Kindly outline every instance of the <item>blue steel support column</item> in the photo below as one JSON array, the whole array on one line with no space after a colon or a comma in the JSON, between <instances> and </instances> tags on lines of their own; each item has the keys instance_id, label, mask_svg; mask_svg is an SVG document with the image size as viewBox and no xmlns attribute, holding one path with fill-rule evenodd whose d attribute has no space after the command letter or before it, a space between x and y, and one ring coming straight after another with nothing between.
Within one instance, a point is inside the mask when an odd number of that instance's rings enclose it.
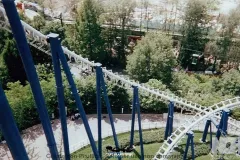
<instances>
[{"instance_id":1,"label":"blue steel support column","mask_svg":"<svg viewBox=\"0 0 240 160\"><path fill-rule=\"evenodd\" d=\"M116 148L120 149L119 148L119 146L117 137L116 133L113 119L112 114L110 103L107 93L107 90L103 75L102 68L100 68L101 84L103 90L104 98L106 104L109 117L112 130L115 144ZM121 159L121 156L119 156L118 159Z\"/></svg>"},{"instance_id":2,"label":"blue steel support column","mask_svg":"<svg viewBox=\"0 0 240 160\"><path fill-rule=\"evenodd\" d=\"M132 109L132 117L131 128L130 143L130 147L131 149L133 147L134 133L135 117L135 113L136 107L135 109L136 99L136 95L135 91L136 91L133 86L133 94Z\"/></svg>"},{"instance_id":3,"label":"blue steel support column","mask_svg":"<svg viewBox=\"0 0 240 160\"><path fill-rule=\"evenodd\" d=\"M170 117L169 126L169 131L168 135L169 137L172 133L173 129L173 120L174 106L174 102L172 101L170 101L170 114L169 119Z\"/></svg>"},{"instance_id":4,"label":"blue steel support column","mask_svg":"<svg viewBox=\"0 0 240 160\"><path fill-rule=\"evenodd\" d=\"M14 160L29 160L28 156L23 143L18 129L16 124L10 107L4 92L0 83L0 128L7 143L10 151Z\"/></svg>"},{"instance_id":5,"label":"blue steel support column","mask_svg":"<svg viewBox=\"0 0 240 160\"><path fill-rule=\"evenodd\" d=\"M224 135L227 128L227 124L228 118L229 110L224 110L223 109L221 118L220 122L219 127L216 134L217 139L219 140L220 137L223 132Z\"/></svg>"},{"instance_id":6,"label":"blue steel support column","mask_svg":"<svg viewBox=\"0 0 240 160\"><path fill-rule=\"evenodd\" d=\"M191 146L192 156L192 160L196 159L195 158L194 147L194 138L193 140L194 136L193 134L191 137Z\"/></svg>"},{"instance_id":7,"label":"blue steel support column","mask_svg":"<svg viewBox=\"0 0 240 160\"><path fill-rule=\"evenodd\" d=\"M138 119L139 131L140 144L141 152L141 160L144 160L144 153L143 142L142 135L141 120L140 105L138 91L138 89L135 85L134 88L136 95L136 107L138 115Z\"/></svg>"},{"instance_id":8,"label":"blue steel support column","mask_svg":"<svg viewBox=\"0 0 240 160\"><path fill-rule=\"evenodd\" d=\"M85 111L83 107L82 102L78 93L77 90L74 80L71 73L65 56L61 46L59 43L58 50L59 50L58 54L64 71L68 80L69 84L71 87L72 94L76 102L76 104L80 113L84 125L90 142L95 158L98 160L100 159L98 151L92 134Z\"/></svg>"},{"instance_id":9,"label":"blue steel support column","mask_svg":"<svg viewBox=\"0 0 240 160\"><path fill-rule=\"evenodd\" d=\"M169 106L168 111L167 120L165 130L164 140L167 140L169 131L169 125L170 121L169 123L170 118L169 120L170 111L170 107Z\"/></svg>"},{"instance_id":10,"label":"blue steel support column","mask_svg":"<svg viewBox=\"0 0 240 160\"><path fill-rule=\"evenodd\" d=\"M38 111L41 120L48 144L52 159L54 160L58 159L58 153L55 140L50 121L46 107L44 98L42 92L37 74L34 65L31 54L30 49L28 45L27 40L25 36L25 33L21 24L20 19L15 6L14 0L2 0L3 5L5 9L12 31L17 44L18 49L26 72L27 77L31 87L35 101Z\"/></svg>"},{"instance_id":11,"label":"blue steel support column","mask_svg":"<svg viewBox=\"0 0 240 160\"><path fill-rule=\"evenodd\" d=\"M187 158L188 149L191 142L192 159L194 160L194 147L193 138L194 136L192 131L190 131L187 133L187 137L188 136L185 150L183 158L183 160L186 160Z\"/></svg>"},{"instance_id":12,"label":"blue steel support column","mask_svg":"<svg viewBox=\"0 0 240 160\"><path fill-rule=\"evenodd\" d=\"M172 134L173 126L173 118L174 108L174 104L171 100L168 106L168 112L167 121L166 125L165 132L164 140L167 140L168 136L170 136Z\"/></svg>"},{"instance_id":13,"label":"blue steel support column","mask_svg":"<svg viewBox=\"0 0 240 160\"><path fill-rule=\"evenodd\" d=\"M58 53L58 46L60 43L59 36L60 35L51 33L51 34L48 35L49 39L48 40L50 44L51 48L53 65L54 66L55 78L57 89L58 104L60 117L61 123L62 134L63 138L64 150L65 156L65 160L70 160L69 142L68 135L66 114L64 98L64 91L62 78L61 71L60 63Z\"/></svg>"},{"instance_id":14,"label":"blue steel support column","mask_svg":"<svg viewBox=\"0 0 240 160\"><path fill-rule=\"evenodd\" d=\"M100 158L102 158L102 127L101 122L102 118L102 114L101 97L101 84L100 80L101 74L101 64L96 64L96 86L97 90L96 94L97 98L96 97L97 101L97 106L98 122L98 149Z\"/></svg>"},{"instance_id":15,"label":"blue steel support column","mask_svg":"<svg viewBox=\"0 0 240 160\"><path fill-rule=\"evenodd\" d=\"M222 128L222 129L224 136L227 135L228 119L230 110L229 109L225 109L223 110L224 118Z\"/></svg>"},{"instance_id":16,"label":"blue steel support column","mask_svg":"<svg viewBox=\"0 0 240 160\"><path fill-rule=\"evenodd\" d=\"M212 150L212 123L210 123L210 147Z\"/></svg>"},{"instance_id":17,"label":"blue steel support column","mask_svg":"<svg viewBox=\"0 0 240 160\"><path fill-rule=\"evenodd\" d=\"M210 118L208 121L207 119L205 126L203 134L201 141L204 142L206 142L206 139L209 127L211 123L211 122Z\"/></svg>"}]
</instances>

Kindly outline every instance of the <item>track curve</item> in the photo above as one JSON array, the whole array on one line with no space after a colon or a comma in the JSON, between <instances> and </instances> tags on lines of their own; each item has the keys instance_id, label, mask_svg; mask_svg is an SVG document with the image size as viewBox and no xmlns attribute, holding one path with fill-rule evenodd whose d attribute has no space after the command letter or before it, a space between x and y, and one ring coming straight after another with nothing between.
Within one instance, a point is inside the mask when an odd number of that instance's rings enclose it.
<instances>
[{"instance_id":1,"label":"track curve","mask_svg":"<svg viewBox=\"0 0 240 160\"><path fill-rule=\"evenodd\" d=\"M186 134L189 130L190 130L197 124L203 120L209 117L214 115L215 113L219 112L224 109L232 109L240 106L240 97L235 97L237 98L230 99L227 101L223 101L219 103L212 106L211 107L217 109L215 109L210 112L202 112L198 113L192 118L188 120L185 120L185 123L181 124L172 134L167 140L165 140L163 144L155 155L154 160L161 160L165 159L167 155L168 155ZM220 107L219 106L219 105L223 105L221 104L226 104ZM169 139L172 142L168 143ZM239 129L239 127L236 128Z\"/></svg>"}]
</instances>

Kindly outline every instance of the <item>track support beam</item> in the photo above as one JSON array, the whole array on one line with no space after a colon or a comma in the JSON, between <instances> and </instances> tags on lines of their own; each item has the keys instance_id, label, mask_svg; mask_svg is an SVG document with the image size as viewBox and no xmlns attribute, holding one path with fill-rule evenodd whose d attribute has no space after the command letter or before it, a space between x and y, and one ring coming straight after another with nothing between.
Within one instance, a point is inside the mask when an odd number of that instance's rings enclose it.
<instances>
[{"instance_id":1,"label":"track support beam","mask_svg":"<svg viewBox=\"0 0 240 160\"><path fill-rule=\"evenodd\" d=\"M114 140L116 148L117 149L119 150L120 148L118 141L117 136L115 129L114 122L113 118L112 113L110 102L107 93L107 88L105 83L101 66L101 64L98 64L94 67L96 67L97 85L97 95L98 103L98 118L100 118L102 117L99 117L101 114L101 110L100 105L101 101L101 95L98 95L101 93L101 89L102 89L105 103L106 105L109 118L112 130ZM100 124L98 127L100 133L101 129L101 124L100 119L98 119L98 124ZM122 155L118 156L118 159L121 160L121 156ZM101 149L102 149L102 146L98 146L100 150ZM100 156L101 154L102 156L102 152L101 150L98 151L101 152ZM97 137L100 138L102 137ZM100 141L101 143L101 140Z\"/></svg>"},{"instance_id":2,"label":"track support beam","mask_svg":"<svg viewBox=\"0 0 240 160\"><path fill-rule=\"evenodd\" d=\"M191 131L190 131L186 133L188 137L187 140L186 146L183 158L183 160L186 160L187 159L187 155L190 144L191 146L191 150L192 160L194 160L195 156L194 149L194 139L193 141L194 137L194 133Z\"/></svg>"},{"instance_id":3,"label":"track support beam","mask_svg":"<svg viewBox=\"0 0 240 160\"><path fill-rule=\"evenodd\" d=\"M100 158L102 158L102 122L101 124L102 118L102 114L101 97L101 92L102 94L101 85L101 80L100 77L102 76L98 74L100 74L101 64L99 63L100 64L96 64L96 86L97 90L96 94L97 98L96 96L97 104L97 108L98 124L98 150Z\"/></svg>"},{"instance_id":4,"label":"track support beam","mask_svg":"<svg viewBox=\"0 0 240 160\"><path fill-rule=\"evenodd\" d=\"M135 117L135 113L137 109L138 122L139 130L140 146L141 154L141 158L139 159L144 160L144 152L143 141L142 134L141 117L140 104L139 97L138 88L137 86L133 86L133 94L132 111L132 119L130 141L130 148L133 148L134 133Z\"/></svg>"},{"instance_id":5,"label":"track support beam","mask_svg":"<svg viewBox=\"0 0 240 160\"><path fill-rule=\"evenodd\" d=\"M43 94L40 85L36 70L34 65L29 46L28 45L24 30L19 17L17 10L15 6L14 0L2 0L3 5L5 9L12 31L13 34L16 41L18 50L23 63L28 80L30 84L35 101L40 118L47 141L51 156L53 160L58 160L59 158L55 140L52 128L47 110Z\"/></svg>"},{"instance_id":6,"label":"track support beam","mask_svg":"<svg viewBox=\"0 0 240 160\"><path fill-rule=\"evenodd\" d=\"M62 134L63 138L64 150L65 156L65 160L70 160L70 156L69 143L67 126L66 109L65 111L64 93L63 81L62 79L60 63L58 54L59 50L58 52L59 38L59 36L60 35L51 33L51 34L48 35L48 40L50 44L51 48L52 58L55 76L57 96L58 98L58 104L60 117L61 123Z\"/></svg>"},{"instance_id":7,"label":"track support beam","mask_svg":"<svg viewBox=\"0 0 240 160\"><path fill-rule=\"evenodd\" d=\"M222 112L222 114L220 122L219 127L216 134L216 138L219 140L221 135L226 136L227 134L228 120L230 110L228 109L224 109Z\"/></svg>"},{"instance_id":8,"label":"track support beam","mask_svg":"<svg viewBox=\"0 0 240 160\"><path fill-rule=\"evenodd\" d=\"M174 107L174 103L175 102L171 101L170 102L168 105L168 112L167 121L166 125L165 132L164 140L168 140L166 139L172 134L173 128L173 121Z\"/></svg>"},{"instance_id":9,"label":"track support beam","mask_svg":"<svg viewBox=\"0 0 240 160\"><path fill-rule=\"evenodd\" d=\"M210 148L212 148L212 123L210 119L209 118L206 122L203 134L201 141L204 142L206 142L206 138L208 133L209 127L210 129Z\"/></svg>"},{"instance_id":10,"label":"track support beam","mask_svg":"<svg viewBox=\"0 0 240 160\"><path fill-rule=\"evenodd\" d=\"M78 109L82 118L83 123L89 139L92 150L94 154L96 160L98 160L100 159L95 142L90 128L86 114L84 109L82 103L81 99L78 93L78 91L71 73L65 56L63 50L61 46L61 42L59 38L55 36L54 43L51 41L50 40L50 45L54 45L53 47L57 53L56 53L62 65L63 69L65 73L70 86L71 91L76 103Z\"/></svg>"}]
</instances>

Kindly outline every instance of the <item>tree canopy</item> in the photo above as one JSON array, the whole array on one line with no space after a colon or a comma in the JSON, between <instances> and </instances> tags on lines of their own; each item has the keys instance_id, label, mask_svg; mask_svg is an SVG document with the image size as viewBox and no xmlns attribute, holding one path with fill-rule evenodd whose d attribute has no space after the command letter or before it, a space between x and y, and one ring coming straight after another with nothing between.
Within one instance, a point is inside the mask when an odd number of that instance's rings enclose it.
<instances>
[{"instance_id":1,"label":"tree canopy","mask_svg":"<svg viewBox=\"0 0 240 160\"><path fill-rule=\"evenodd\" d=\"M171 83L172 75L172 70L175 65L176 65L176 61L172 50L172 41L170 37L166 35L161 33L157 33L153 32L154 33L149 33L139 41L138 41L136 46L132 54L127 57L127 71L130 77L141 82L146 82L150 79L156 79L160 80L165 84L169 84Z\"/></svg>"}]
</instances>

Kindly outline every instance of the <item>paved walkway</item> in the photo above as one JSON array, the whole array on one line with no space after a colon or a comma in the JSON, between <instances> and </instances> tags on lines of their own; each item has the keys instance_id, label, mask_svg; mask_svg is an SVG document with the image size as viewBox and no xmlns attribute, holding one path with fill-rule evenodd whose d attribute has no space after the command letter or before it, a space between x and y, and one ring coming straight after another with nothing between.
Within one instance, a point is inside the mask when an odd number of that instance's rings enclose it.
<instances>
[{"instance_id":1,"label":"paved walkway","mask_svg":"<svg viewBox=\"0 0 240 160\"><path fill-rule=\"evenodd\" d=\"M49 156L49 151L47 147L47 143L41 125L36 125L24 131L23 137L24 143L26 147L29 154L29 159L34 160L38 159L41 160L47 160ZM81 120L72 121L68 120L68 129L70 149L72 152L80 148L89 143L87 135L83 124ZM156 115L144 114L141 115L142 121L142 128L144 129L165 127L166 123L166 114L162 115ZM114 115L114 123L117 133L120 133L130 131L131 121L131 115L119 114L121 115ZM54 122L52 125L54 133L55 138L58 145L58 149L62 148L61 127L59 120L54 120ZM96 115L88 115L88 121L94 137L97 141L97 120ZM112 135L111 128L108 117L102 120L102 127L103 137L106 137ZM6 145L2 144L0 146L0 160L6 160L10 159L11 155L9 151L6 152ZM189 118L192 116L184 116L179 114L175 114L174 119L174 127L178 127L184 120L185 118ZM195 129L199 130L203 130L204 126L204 123L200 123ZM135 124L137 125L137 115Z\"/></svg>"}]
</instances>

